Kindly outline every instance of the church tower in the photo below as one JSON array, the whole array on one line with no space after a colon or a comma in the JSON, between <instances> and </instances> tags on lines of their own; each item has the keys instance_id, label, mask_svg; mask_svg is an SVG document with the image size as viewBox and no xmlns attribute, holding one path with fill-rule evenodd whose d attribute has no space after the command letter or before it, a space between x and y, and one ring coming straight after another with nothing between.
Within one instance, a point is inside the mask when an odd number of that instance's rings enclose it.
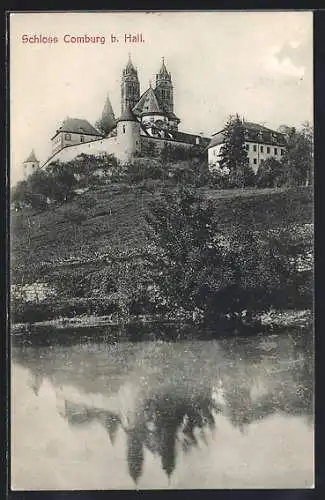
<instances>
[{"instance_id":1,"label":"church tower","mask_svg":"<svg viewBox=\"0 0 325 500\"><path fill-rule=\"evenodd\" d=\"M161 107L164 112L169 113L173 113L174 109L173 94L173 89L171 77L171 73L168 73L167 69L165 65L164 58L162 58L162 64L158 74L156 74L156 84L155 93Z\"/></svg>"},{"instance_id":2,"label":"church tower","mask_svg":"<svg viewBox=\"0 0 325 500\"><path fill-rule=\"evenodd\" d=\"M129 59L127 64L122 74L121 89L121 114L129 108L132 109L138 101L140 97L140 87L137 70L134 67L129 53Z\"/></svg>"}]
</instances>

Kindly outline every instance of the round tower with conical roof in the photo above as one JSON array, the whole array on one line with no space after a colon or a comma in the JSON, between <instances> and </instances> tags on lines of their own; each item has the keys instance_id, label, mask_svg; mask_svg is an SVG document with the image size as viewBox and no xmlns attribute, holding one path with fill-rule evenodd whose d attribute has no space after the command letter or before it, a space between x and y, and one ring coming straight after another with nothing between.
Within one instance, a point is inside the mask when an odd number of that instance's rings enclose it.
<instances>
[{"instance_id":1,"label":"round tower with conical roof","mask_svg":"<svg viewBox=\"0 0 325 500\"><path fill-rule=\"evenodd\" d=\"M140 86L137 71L133 64L131 60L131 55L129 54L128 62L122 73L121 90L121 114L129 107L132 109L138 101L140 97Z\"/></svg>"},{"instance_id":2,"label":"round tower with conical roof","mask_svg":"<svg viewBox=\"0 0 325 500\"><path fill-rule=\"evenodd\" d=\"M164 56L162 59L162 64L158 74L156 74L156 84L155 93L164 112L169 113L173 113L174 109L173 94L173 88L171 76L171 73L168 72L165 65Z\"/></svg>"},{"instance_id":3,"label":"round tower with conical roof","mask_svg":"<svg viewBox=\"0 0 325 500\"><path fill-rule=\"evenodd\" d=\"M127 161L130 160L135 153L139 153L141 151L140 132L140 123L131 110L129 105L122 113L120 117L117 121L117 139L119 146L120 158Z\"/></svg>"},{"instance_id":4,"label":"round tower with conical roof","mask_svg":"<svg viewBox=\"0 0 325 500\"><path fill-rule=\"evenodd\" d=\"M23 176L25 180L29 175L30 175L35 172L35 170L39 168L39 162L36 157L36 156L33 149L32 151L28 157L23 163Z\"/></svg>"}]
</instances>

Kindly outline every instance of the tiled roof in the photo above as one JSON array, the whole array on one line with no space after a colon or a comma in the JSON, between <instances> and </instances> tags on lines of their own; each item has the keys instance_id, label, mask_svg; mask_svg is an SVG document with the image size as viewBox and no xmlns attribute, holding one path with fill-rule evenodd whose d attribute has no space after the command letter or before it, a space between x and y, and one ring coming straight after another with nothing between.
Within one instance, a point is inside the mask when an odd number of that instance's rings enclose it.
<instances>
[{"instance_id":1,"label":"tiled roof","mask_svg":"<svg viewBox=\"0 0 325 500\"><path fill-rule=\"evenodd\" d=\"M206 145L209 143L209 139L205 137L198 135L191 134L178 131L171 131L171 134L174 140L182 142L189 144L196 145L196 141L199 136L200 140L199 144L202 145Z\"/></svg>"},{"instance_id":2,"label":"tiled roof","mask_svg":"<svg viewBox=\"0 0 325 500\"><path fill-rule=\"evenodd\" d=\"M222 144L224 140L224 136L223 131L221 131L219 132L214 134L212 137L208 146L208 148L213 147L217 145L218 145Z\"/></svg>"},{"instance_id":3,"label":"tiled roof","mask_svg":"<svg viewBox=\"0 0 325 500\"><path fill-rule=\"evenodd\" d=\"M252 130L260 132L270 132L279 134L279 132L277 132L271 129L257 123L244 121L243 124L244 128L248 130Z\"/></svg>"},{"instance_id":4,"label":"tiled roof","mask_svg":"<svg viewBox=\"0 0 325 500\"><path fill-rule=\"evenodd\" d=\"M138 115L141 114L151 113L164 114L160 107L156 96L152 87L149 87L142 95L137 103L133 108L133 112Z\"/></svg>"},{"instance_id":5,"label":"tiled roof","mask_svg":"<svg viewBox=\"0 0 325 500\"><path fill-rule=\"evenodd\" d=\"M55 135L60 132L75 133L88 135L92 135L100 137L103 135L91 125L88 121L84 119L72 118L66 118L63 122L59 129L57 130Z\"/></svg>"},{"instance_id":6,"label":"tiled roof","mask_svg":"<svg viewBox=\"0 0 325 500\"><path fill-rule=\"evenodd\" d=\"M244 121L243 124L247 137L244 139L247 141L266 144L269 143L281 145L285 145L285 140L284 135L278 132L268 128L262 125L252 122L248 122ZM208 148L210 148L222 144L224 140L224 129L212 135Z\"/></svg>"}]
</instances>

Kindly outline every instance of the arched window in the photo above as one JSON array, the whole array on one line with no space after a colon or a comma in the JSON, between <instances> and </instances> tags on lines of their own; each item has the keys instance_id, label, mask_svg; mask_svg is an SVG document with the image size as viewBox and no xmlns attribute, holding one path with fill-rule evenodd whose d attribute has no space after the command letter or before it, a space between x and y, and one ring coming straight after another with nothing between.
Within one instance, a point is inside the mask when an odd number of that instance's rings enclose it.
<instances>
[{"instance_id":1,"label":"arched window","mask_svg":"<svg viewBox=\"0 0 325 500\"><path fill-rule=\"evenodd\" d=\"M125 129L126 131L125 126L125 125L123 125L123 133L125 133Z\"/></svg>"}]
</instances>

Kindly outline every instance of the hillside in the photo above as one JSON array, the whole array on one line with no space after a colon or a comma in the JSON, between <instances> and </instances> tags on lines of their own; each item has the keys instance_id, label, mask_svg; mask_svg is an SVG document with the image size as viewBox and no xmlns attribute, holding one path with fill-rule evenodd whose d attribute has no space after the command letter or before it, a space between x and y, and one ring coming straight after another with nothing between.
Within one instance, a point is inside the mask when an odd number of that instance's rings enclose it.
<instances>
[{"instance_id":1,"label":"hillside","mask_svg":"<svg viewBox=\"0 0 325 500\"><path fill-rule=\"evenodd\" d=\"M30 210L11 214L11 251L13 268L34 266L44 262L52 264L76 259L80 261L113 252L126 250L139 251L146 246L145 226L144 215L148 209L149 201L158 196L161 185L157 184L155 189L147 190L138 185L133 187L121 184L112 184L96 190L90 190L86 193L81 194L73 201L40 213ZM202 195L214 201L216 218L221 226L228 230L234 225L240 224L249 227L276 227L291 224L309 224L313 221L312 202L312 191L309 187L296 190L271 189L259 190L252 189L240 190L220 190L202 189Z\"/></svg>"},{"instance_id":2,"label":"hillside","mask_svg":"<svg viewBox=\"0 0 325 500\"><path fill-rule=\"evenodd\" d=\"M125 296L130 308L134 300L134 294L140 294L137 299L141 305L141 284L147 274L146 260L141 257L147 245L145 215L148 210L150 201L159 196L163 185L158 181L146 186L140 185L113 184L97 189L92 189L80 194L71 202L52 207L45 211L37 213L31 209L18 212L12 211L11 220L11 279L13 285L19 285L15 290L12 312L15 322L31 322L48 320L62 316L72 318L81 314L106 315L124 307ZM221 229L227 233L237 226L264 232L276 228L295 227L291 232L298 243L307 239L310 245L312 232L306 225L311 225L313 218L313 201L311 189L279 190L214 190L205 188L200 191L204 198L212 200L215 208L215 216ZM303 288L310 294L310 279L302 276ZM282 292L287 305L289 289L285 288ZM43 284L47 301L42 302ZM37 301L25 305L26 299ZM295 297L298 280L293 290Z\"/></svg>"}]
</instances>

